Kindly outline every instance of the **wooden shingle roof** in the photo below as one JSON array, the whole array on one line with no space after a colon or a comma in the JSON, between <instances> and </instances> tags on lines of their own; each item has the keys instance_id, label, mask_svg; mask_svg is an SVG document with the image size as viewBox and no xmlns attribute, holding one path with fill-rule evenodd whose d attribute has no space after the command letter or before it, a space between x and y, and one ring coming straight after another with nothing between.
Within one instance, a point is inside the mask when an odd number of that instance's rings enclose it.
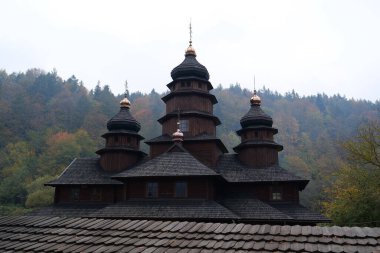
<instances>
[{"instance_id":1,"label":"wooden shingle roof","mask_svg":"<svg viewBox=\"0 0 380 253\"><path fill-rule=\"evenodd\" d=\"M239 223L216 223L143 220L128 220L85 218L33 217L0 217L0 252L142 252L146 253L173 252L218 252L222 253L233 252L362 252L380 252L380 228L356 227L328 227L263 225L254 225Z\"/></svg>"},{"instance_id":2,"label":"wooden shingle roof","mask_svg":"<svg viewBox=\"0 0 380 253\"><path fill-rule=\"evenodd\" d=\"M116 173L110 173L106 172L100 167L99 162L99 158L75 158L71 163L62 173L58 178L45 184L50 186L65 185L78 185L82 184L93 185L106 185L123 184L118 181L110 178Z\"/></svg>"},{"instance_id":3,"label":"wooden shingle roof","mask_svg":"<svg viewBox=\"0 0 380 253\"><path fill-rule=\"evenodd\" d=\"M284 181L289 182L298 182L305 187L308 182L308 180L302 178L297 176L277 165L275 165L268 167L257 167L257 168L246 166L239 161L236 154L223 154L220 158L216 167L216 171L224 178L229 182L233 183L240 182L280 182Z\"/></svg>"},{"instance_id":4,"label":"wooden shingle roof","mask_svg":"<svg viewBox=\"0 0 380 253\"><path fill-rule=\"evenodd\" d=\"M154 158L136 166L126 170L113 176L113 178L121 179L124 178L149 177L161 177L194 176L218 176L218 174L213 170L204 165L195 158L183 148L178 144L176 143L166 152Z\"/></svg>"}]
</instances>

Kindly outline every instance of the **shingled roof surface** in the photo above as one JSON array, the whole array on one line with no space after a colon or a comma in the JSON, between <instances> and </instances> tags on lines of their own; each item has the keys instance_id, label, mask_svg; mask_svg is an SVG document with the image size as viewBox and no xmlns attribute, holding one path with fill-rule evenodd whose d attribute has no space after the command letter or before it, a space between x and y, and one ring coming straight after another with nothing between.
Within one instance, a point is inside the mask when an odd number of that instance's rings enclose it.
<instances>
[{"instance_id":1,"label":"shingled roof surface","mask_svg":"<svg viewBox=\"0 0 380 253\"><path fill-rule=\"evenodd\" d=\"M137 201L130 200L126 202L110 205L95 212L89 215L90 217L119 218L130 218L153 219L186 219L191 220L196 219L219 220L237 220L239 217L229 210L216 202L211 200L197 200L150 200L146 201L136 200Z\"/></svg>"},{"instance_id":2,"label":"shingled roof surface","mask_svg":"<svg viewBox=\"0 0 380 253\"><path fill-rule=\"evenodd\" d=\"M70 204L67 203L63 204L56 204L52 206L40 208L33 211L27 214L29 216L49 216L54 217L58 216L63 217L89 217L90 215L107 206L107 204L94 204L80 203Z\"/></svg>"},{"instance_id":3,"label":"shingled roof surface","mask_svg":"<svg viewBox=\"0 0 380 253\"><path fill-rule=\"evenodd\" d=\"M122 178L145 177L153 177L176 176L217 176L218 174L214 171L201 163L189 153L177 144L174 144L168 151L146 162L131 168L115 175L113 178Z\"/></svg>"},{"instance_id":4,"label":"shingled roof surface","mask_svg":"<svg viewBox=\"0 0 380 253\"><path fill-rule=\"evenodd\" d=\"M36 217L0 217L0 252L131 252L158 253L169 252L174 253L179 252L183 253L198 252L218 252L222 253L233 252L357 252L363 253L380 251L380 228L338 227L329 227L262 225L193 222L142 220L129 220L82 218Z\"/></svg>"},{"instance_id":5,"label":"shingled roof surface","mask_svg":"<svg viewBox=\"0 0 380 253\"><path fill-rule=\"evenodd\" d=\"M50 185L54 186L57 185L84 184L95 185L99 184L104 185L119 184L123 184L116 180L109 178L115 173L108 173L102 170L99 164L99 158L75 158L72 162L63 172L58 178L46 184L46 185Z\"/></svg>"},{"instance_id":6,"label":"shingled roof surface","mask_svg":"<svg viewBox=\"0 0 380 253\"><path fill-rule=\"evenodd\" d=\"M241 163L238 159L236 154L226 154L221 156L216 167L216 171L224 178L229 182L271 182L292 181L296 181L306 185L308 181L293 174L284 169L277 165L269 167L259 167L255 168L246 166Z\"/></svg>"},{"instance_id":7,"label":"shingled roof surface","mask_svg":"<svg viewBox=\"0 0 380 253\"><path fill-rule=\"evenodd\" d=\"M222 203L229 209L244 219L255 220L259 221L262 220L286 221L294 220L294 219L273 207L257 199L251 198L229 198L227 199L223 199Z\"/></svg>"},{"instance_id":8,"label":"shingled roof surface","mask_svg":"<svg viewBox=\"0 0 380 253\"><path fill-rule=\"evenodd\" d=\"M298 204L282 203L270 203L270 205L283 213L292 217L296 220L300 222L309 222L322 223L331 222L331 221L322 215L318 213L314 212L303 206Z\"/></svg>"}]
</instances>

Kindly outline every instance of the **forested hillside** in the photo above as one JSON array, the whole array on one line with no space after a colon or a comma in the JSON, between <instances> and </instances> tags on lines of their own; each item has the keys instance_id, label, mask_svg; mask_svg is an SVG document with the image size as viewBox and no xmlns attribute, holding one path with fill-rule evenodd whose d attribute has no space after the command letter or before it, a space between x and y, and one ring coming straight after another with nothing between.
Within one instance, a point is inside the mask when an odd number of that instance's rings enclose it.
<instances>
[{"instance_id":1,"label":"forested hillside","mask_svg":"<svg viewBox=\"0 0 380 253\"><path fill-rule=\"evenodd\" d=\"M94 90L88 91L74 75L65 81L54 72L47 73L38 69L32 69L24 73L8 74L4 71L0 71L0 195L1 213L11 212L16 213L22 212L27 208L45 205L52 201L53 192L50 187L44 187L43 184L60 174L65 167L76 157L95 156L95 151L104 145L101 135L106 131L106 121L118 112L119 102L123 96L114 96L108 86L97 85ZM334 182L335 173L346 164L345 153L340 144L356 135L358 128L380 118L380 103L361 100L351 100L338 95L330 97L323 94L301 98L295 91L282 95L265 88L258 91L262 101L262 108L273 117L275 127L280 129L275 141L285 146L280 156L282 166L311 180L308 186L302 194L302 203L317 210L321 208L321 201L328 197L326 189ZM239 138L234 132L240 128L239 120L249 109L252 92L234 84L224 90L220 85L212 91L219 103L215 106L215 114L220 118L222 125L218 127L218 135L229 149L238 144ZM148 139L160 134L160 127L156 120L164 115L164 104L160 98L164 95L156 93L153 88L149 95L138 92L128 94L132 104L131 111L142 126L141 135Z\"/></svg>"}]
</instances>

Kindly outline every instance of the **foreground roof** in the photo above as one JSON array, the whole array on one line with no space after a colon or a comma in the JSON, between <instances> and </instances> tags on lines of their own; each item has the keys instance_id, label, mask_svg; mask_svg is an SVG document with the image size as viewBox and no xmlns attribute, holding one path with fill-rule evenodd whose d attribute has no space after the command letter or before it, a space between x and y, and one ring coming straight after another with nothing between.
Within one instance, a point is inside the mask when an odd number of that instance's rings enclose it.
<instances>
[{"instance_id":1,"label":"foreground roof","mask_svg":"<svg viewBox=\"0 0 380 253\"><path fill-rule=\"evenodd\" d=\"M254 225L239 223L216 223L144 220L128 220L85 218L65 218L40 216L34 217L0 217L0 251L5 252L141 252L150 253L170 252L174 253L179 252L278 252L380 252L380 228L356 227L322 227L302 226Z\"/></svg>"},{"instance_id":2,"label":"foreground roof","mask_svg":"<svg viewBox=\"0 0 380 253\"><path fill-rule=\"evenodd\" d=\"M126 219L151 219L174 220L200 221L227 222L263 223L280 224L306 224L327 223L331 221L322 215L312 211L298 204L294 203L281 204L279 203L266 203L254 198L235 197L233 198L226 198L220 201L196 199L141 199L129 200L112 204L89 204L83 203L67 204L58 204L36 210L29 214L32 216L46 216L79 217L113 218Z\"/></svg>"},{"instance_id":3,"label":"foreground roof","mask_svg":"<svg viewBox=\"0 0 380 253\"><path fill-rule=\"evenodd\" d=\"M46 185L54 186L61 185L77 185L81 184L96 185L100 185L123 184L118 181L110 178L116 173L108 173L101 169L99 162L99 158L75 158L71 163L62 173L58 178L54 180L47 183Z\"/></svg>"}]
</instances>

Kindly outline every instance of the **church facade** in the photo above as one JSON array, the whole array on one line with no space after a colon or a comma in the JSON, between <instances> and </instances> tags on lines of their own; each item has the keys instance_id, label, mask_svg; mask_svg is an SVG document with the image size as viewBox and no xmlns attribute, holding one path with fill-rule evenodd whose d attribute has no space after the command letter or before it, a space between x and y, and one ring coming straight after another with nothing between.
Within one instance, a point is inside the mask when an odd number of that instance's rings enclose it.
<instances>
[{"instance_id":1,"label":"church facade","mask_svg":"<svg viewBox=\"0 0 380 253\"><path fill-rule=\"evenodd\" d=\"M139 133L141 126L134 118L130 111L131 104L126 96L120 103L120 111L106 123L108 131L102 136L105 140L105 147L97 151L98 158L76 158L58 178L46 184L55 188L54 205L37 211L37 215L48 215L128 219L147 219L228 222L283 224L312 224L330 222L327 218L304 207L299 202L299 192L305 188L308 181L289 172L279 165L278 152L284 148L273 139L278 130L273 125L273 119L261 109L261 100L255 91L250 101L247 101L247 112L240 120L241 129L236 132L241 139L241 143L234 148L235 153L230 154L222 142L216 135L216 127L222 123L213 113L213 107L217 102L217 98L209 92L214 88L209 80L209 74L206 68L197 61L195 51L190 40L183 62L173 69L171 73L172 80L167 86L170 92L162 98L166 106L166 113L158 121L162 127L162 134L145 142L149 145L149 155L140 150L140 143L144 138Z\"/></svg>"}]
</instances>

